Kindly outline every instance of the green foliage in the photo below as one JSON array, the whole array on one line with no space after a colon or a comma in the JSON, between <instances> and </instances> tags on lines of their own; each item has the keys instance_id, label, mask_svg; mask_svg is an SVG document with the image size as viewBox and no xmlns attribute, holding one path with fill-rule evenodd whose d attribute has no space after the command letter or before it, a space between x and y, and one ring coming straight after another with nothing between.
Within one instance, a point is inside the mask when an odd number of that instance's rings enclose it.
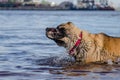
<instances>
[{"instance_id":1,"label":"green foliage","mask_svg":"<svg viewBox=\"0 0 120 80\"><path fill-rule=\"evenodd\" d=\"M42 0L41 3L44 4L50 4L48 1L44 0Z\"/></svg>"}]
</instances>

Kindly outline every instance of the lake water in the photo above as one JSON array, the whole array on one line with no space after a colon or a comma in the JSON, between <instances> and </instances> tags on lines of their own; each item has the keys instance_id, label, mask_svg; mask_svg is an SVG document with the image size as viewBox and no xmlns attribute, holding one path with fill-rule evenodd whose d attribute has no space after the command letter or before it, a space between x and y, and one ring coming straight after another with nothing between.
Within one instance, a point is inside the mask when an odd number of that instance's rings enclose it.
<instances>
[{"instance_id":1,"label":"lake water","mask_svg":"<svg viewBox=\"0 0 120 80\"><path fill-rule=\"evenodd\" d=\"M96 65L78 66L74 65L70 66L66 66L74 60L70 57L69 57L64 48L60 47L59 47L52 41L45 36L45 28L48 27L55 27L60 24L63 23L70 21L80 28L88 31L92 33L96 33L103 32L109 35L114 36L120 37L120 12L106 11L0 11L0 80L89 80L120 80L120 65Z\"/></svg>"}]
</instances>

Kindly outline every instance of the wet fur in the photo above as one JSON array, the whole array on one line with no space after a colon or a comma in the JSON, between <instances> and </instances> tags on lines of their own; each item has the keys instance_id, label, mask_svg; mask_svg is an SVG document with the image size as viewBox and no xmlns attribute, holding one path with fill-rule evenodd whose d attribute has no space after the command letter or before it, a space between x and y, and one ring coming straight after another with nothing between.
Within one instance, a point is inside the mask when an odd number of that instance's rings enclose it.
<instances>
[{"instance_id":1,"label":"wet fur","mask_svg":"<svg viewBox=\"0 0 120 80\"><path fill-rule=\"evenodd\" d=\"M76 27L73 23L69 22L67 23L66 23L59 25L60 28L64 28L65 29L65 33L67 36L61 39L60 40L60 41L64 41L64 43L60 44L60 43L57 45L65 47L68 51L72 48L79 37L80 32L84 33L83 34L82 42L81 43L77 48L75 51L74 55L71 55L75 58L76 62L86 63L97 62L104 63L102 62L107 62L108 60L112 60L113 62L117 60L120 56L120 38L114 37L109 36L103 33L93 34L90 33L84 30L82 30Z\"/></svg>"}]
</instances>

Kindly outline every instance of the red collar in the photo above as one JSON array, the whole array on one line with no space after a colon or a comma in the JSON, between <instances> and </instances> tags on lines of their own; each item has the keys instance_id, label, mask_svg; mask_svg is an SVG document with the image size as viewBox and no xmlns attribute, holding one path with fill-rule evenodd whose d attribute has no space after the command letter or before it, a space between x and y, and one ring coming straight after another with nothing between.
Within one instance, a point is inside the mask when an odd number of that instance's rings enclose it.
<instances>
[{"instance_id":1,"label":"red collar","mask_svg":"<svg viewBox=\"0 0 120 80\"><path fill-rule=\"evenodd\" d=\"M79 38L76 42L74 46L69 50L69 54L72 55L73 55L76 48L81 44L82 36L82 34L83 36L82 31L79 36Z\"/></svg>"}]
</instances>

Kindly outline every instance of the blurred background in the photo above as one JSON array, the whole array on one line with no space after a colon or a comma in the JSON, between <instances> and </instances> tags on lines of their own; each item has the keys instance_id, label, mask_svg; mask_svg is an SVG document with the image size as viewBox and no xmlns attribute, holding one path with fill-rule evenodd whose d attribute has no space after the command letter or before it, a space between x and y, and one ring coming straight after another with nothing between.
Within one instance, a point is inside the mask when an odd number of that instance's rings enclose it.
<instances>
[{"instance_id":1,"label":"blurred background","mask_svg":"<svg viewBox=\"0 0 120 80\"><path fill-rule=\"evenodd\" d=\"M32 9L33 11L33 9L37 10L35 9L39 10L37 9L42 10L47 10L45 9L50 10L81 10L79 9L86 10L119 10L120 8L120 1L118 0L59 0L61 1L57 0L0 0L0 8L3 9Z\"/></svg>"}]
</instances>

